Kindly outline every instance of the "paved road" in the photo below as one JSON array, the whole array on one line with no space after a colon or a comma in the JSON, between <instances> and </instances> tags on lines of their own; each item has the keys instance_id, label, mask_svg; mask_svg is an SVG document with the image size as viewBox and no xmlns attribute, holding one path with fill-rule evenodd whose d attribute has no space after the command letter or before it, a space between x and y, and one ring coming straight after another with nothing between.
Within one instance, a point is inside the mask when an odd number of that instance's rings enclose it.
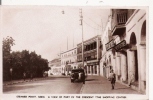
<instances>
[{"instance_id":1,"label":"paved road","mask_svg":"<svg viewBox=\"0 0 153 100\"><path fill-rule=\"evenodd\" d=\"M141 94L134 90L133 90L129 87L128 87L116 82L115 89L113 90L111 90L111 86L110 81L102 77L98 76L88 76L86 79L86 81L84 85L82 82L78 82L72 83L70 82L70 78L68 77L52 77L44 79L39 79L35 81L26 82L22 83L18 83L11 85L3 85L3 88L4 94L24 93L37 94L136 94L141 95Z\"/></svg>"},{"instance_id":2,"label":"paved road","mask_svg":"<svg viewBox=\"0 0 153 100\"><path fill-rule=\"evenodd\" d=\"M83 84L82 82L78 82L72 83L70 82L70 78L68 77L51 77L46 79L34 81L21 83L10 85L3 86L3 93L6 94L24 93L37 94L41 93L42 94L76 94L80 93L81 88Z\"/></svg>"}]
</instances>

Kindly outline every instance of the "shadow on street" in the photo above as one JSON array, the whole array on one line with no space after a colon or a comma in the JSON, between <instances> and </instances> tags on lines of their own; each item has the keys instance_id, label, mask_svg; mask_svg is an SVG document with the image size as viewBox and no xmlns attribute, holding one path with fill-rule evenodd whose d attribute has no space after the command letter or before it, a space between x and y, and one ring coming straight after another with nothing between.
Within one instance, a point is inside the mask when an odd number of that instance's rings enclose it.
<instances>
[{"instance_id":1,"label":"shadow on street","mask_svg":"<svg viewBox=\"0 0 153 100\"><path fill-rule=\"evenodd\" d=\"M87 79L84 81L96 81L98 79Z\"/></svg>"},{"instance_id":2,"label":"shadow on street","mask_svg":"<svg viewBox=\"0 0 153 100\"><path fill-rule=\"evenodd\" d=\"M128 88L116 88L113 90L125 89L129 89L131 87L126 87Z\"/></svg>"}]
</instances>

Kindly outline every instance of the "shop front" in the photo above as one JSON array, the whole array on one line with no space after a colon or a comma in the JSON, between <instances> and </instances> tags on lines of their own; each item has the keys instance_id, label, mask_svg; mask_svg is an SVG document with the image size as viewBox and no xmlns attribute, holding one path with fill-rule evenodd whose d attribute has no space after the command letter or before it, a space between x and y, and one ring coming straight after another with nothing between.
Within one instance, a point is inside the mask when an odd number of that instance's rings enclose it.
<instances>
[{"instance_id":1,"label":"shop front","mask_svg":"<svg viewBox=\"0 0 153 100\"><path fill-rule=\"evenodd\" d=\"M86 71L87 75L99 75L100 72L98 71L100 71L99 66L99 62L97 61L87 61L86 66Z\"/></svg>"}]
</instances>

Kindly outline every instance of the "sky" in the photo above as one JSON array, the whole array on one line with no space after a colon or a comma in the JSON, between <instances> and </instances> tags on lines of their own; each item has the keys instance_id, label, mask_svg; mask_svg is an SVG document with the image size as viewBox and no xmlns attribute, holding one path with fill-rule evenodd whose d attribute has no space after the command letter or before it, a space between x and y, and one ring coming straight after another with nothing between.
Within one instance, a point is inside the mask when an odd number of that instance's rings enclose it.
<instances>
[{"instance_id":1,"label":"sky","mask_svg":"<svg viewBox=\"0 0 153 100\"><path fill-rule=\"evenodd\" d=\"M47 61L50 61L59 56L57 56L60 52L68 50L78 46L76 45L82 41L82 33L83 33L83 39L86 40L94 36L102 34L102 30L107 22L108 16L110 13L110 9L105 9L101 7L91 7L93 6L88 7L68 6L2 6L1 8L2 14L1 12L2 20L2 37L5 38L10 35L15 41L15 45L12 47L12 51L20 51L24 50L35 51L37 54L43 56L41 57L49 60ZM82 29L82 28L80 20L81 10L79 9L82 9L83 21L83 32ZM64 11L64 14L61 12Z\"/></svg>"}]
</instances>

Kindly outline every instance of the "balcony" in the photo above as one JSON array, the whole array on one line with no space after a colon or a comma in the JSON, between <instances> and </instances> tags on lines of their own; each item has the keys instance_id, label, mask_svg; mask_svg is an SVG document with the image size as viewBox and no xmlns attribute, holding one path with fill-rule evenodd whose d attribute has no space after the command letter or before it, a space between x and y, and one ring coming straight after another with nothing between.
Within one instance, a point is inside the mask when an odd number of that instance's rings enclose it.
<instances>
[{"instance_id":1,"label":"balcony","mask_svg":"<svg viewBox=\"0 0 153 100\"><path fill-rule=\"evenodd\" d=\"M125 25L127 21L128 17L127 19L127 10L114 10L114 17L113 15L114 18L112 20L112 35L122 35L124 33L125 29Z\"/></svg>"},{"instance_id":2,"label":"balcony","mask_svg":"<svg viewBox=\"0 0 153 100\"><path fill-rule=\"evenodd\" d=\"M127 20L127 13L125 12L123 13L121 13L117 14L117 19L118 25L125 24Z\"/></svg>"}]
</instances>

